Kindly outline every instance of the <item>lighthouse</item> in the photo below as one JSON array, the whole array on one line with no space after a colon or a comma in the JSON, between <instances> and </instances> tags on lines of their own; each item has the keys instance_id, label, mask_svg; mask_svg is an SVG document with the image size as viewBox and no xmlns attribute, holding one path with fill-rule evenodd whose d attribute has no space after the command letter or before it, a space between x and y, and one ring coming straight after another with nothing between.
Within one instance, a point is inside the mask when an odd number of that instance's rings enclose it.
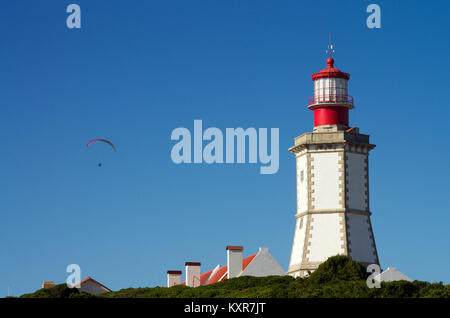
<instances>
[{"instance_id":1,"label":"lighthouse","mask_svg":"<svg viewBox=\"0 0 450 318\"><path fill-rule=\"evenodd\" d=\"M295 215L295 228L288 273L295 277L303 277L312 272L329 257L337 255L346 255L367 265L379 263L371 221L371 213L369 203L369 153L376 145L369 143L369 135L359 133L359 128L349 126L349 111L354 108L354 100L348 93L348 82L351 75L336 68L330 51L330 55L326 62L328 67L312 75L314 86L314 95L308 99L308 109L312 110L314 115L314 129L295 138L294 146L289 149L295 156L296 163L297 197L297 211Z\"/></svg>"}]
</instances>

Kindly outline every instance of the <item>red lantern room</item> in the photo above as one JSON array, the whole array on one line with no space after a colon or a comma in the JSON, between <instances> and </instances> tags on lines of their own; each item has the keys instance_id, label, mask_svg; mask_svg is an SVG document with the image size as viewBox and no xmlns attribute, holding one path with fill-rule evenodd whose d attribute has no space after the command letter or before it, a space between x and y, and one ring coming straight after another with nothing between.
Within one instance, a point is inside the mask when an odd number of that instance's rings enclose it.
<instances>
[{"instance_id":1,"label":"red lantern room","mask_svg":"<svg viewBox=\"0 0 450 318\"><path fill-rule=\"evenodd\" d=\"M348 81L351 74L345 73L334 67L334 59L330 56L327 60L328 67L312 75L312 79L314 83L314 96L310 97L308 103L308 108L314 111L314 125L315 131L319 126L326 127L334 126L338 128L338 130L347 129L349 125L349 120L348 111L353 108L353 98L348 95Z\"/></svg>"}]
</instances>

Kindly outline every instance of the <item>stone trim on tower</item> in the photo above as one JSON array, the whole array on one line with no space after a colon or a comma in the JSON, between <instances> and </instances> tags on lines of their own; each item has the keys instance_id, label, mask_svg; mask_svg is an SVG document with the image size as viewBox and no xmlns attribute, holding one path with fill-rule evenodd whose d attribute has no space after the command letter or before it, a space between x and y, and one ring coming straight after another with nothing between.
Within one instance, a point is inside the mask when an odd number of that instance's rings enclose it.
<instances>
[{"instance_id":1,"label":"stone trim on tower","mask_svg":"<svg viewBox=\"0 0 450 318\"><path fill-rule=\"evenodd\" d=\"M340 231L341 231L342 238L341 239L341 247L344 251L344 255L349 255L348 238L348 234L347 229L348 225L346 219L345 213L340 213L340 218L341 218L339 223L341 226L342 227Z\"/></svg>"},{"instance_id":2,"label":"stone trim on tower","mask_svg":"<svg viewBox=\"0 0 450 318\"><path fill-rule=\"evenodd\" d=\"M372 242L372 247L374 248L374 252L373 253L376 259L376 264L380 265L378 254L376 246L374 237L373 230L370 218L368 218L369 228L371 234Z\"/></svg>"},{"instance_id":3,"label":"stone trim on tower","mask_svg":"<svg viewBox=\"0 0 450 318\"><path fill-rule=\"evenodd\" d=\"M314 176L312 172L313 167L314 167L312 163L314 158L310 155L312 154L308 152L306 153L307 163L307 178L308 200L308 211L313 210L314 208L314 203L313 190L312 188L313 184L312 180ZM305 236L302 256L301 267L303 268L308 261L308 249L310 245L310 240L312 236L311 232L313 219L311 214L306 215Z\"/></svg>"},{"instance_id":4,"label":"stone trim on tower","mask_svg":"<svg viewBox=\"0 0 450 318\"><path fill-rule=\"evenodd\" d=\"M346 158L344 150L339 152L339 159L338 163L340 166L338 170L340 174L339 181L340 181L339 186L340 191L339 196L340 194L340 199L339 203L344 209L347 208L346 203Z\"/></svg>"},{"instance_id":5,"label":"stone trim on tower","mask_svg":"<svg viewBox=\"0 0 450 318\"><path fill-rule=\"evenodd\" d=\"M370 216L373 214L371 212L353 209L341 209L319 210L315 209L317 210L309 210L295 215L296 219L307 215L320 214L345 213L350 214Z\"/></svg>"},{"instance_id":6,"label":"stone trim on tower","mask_svg":"<svg viewBox=\"0 0 450 318\"><path fill-rule=\"evenodd\" d=\"M312 157L310 152L308 152L307 155L307 172L308 178L307 176L308 200L308 210L313 210L314 208L314 199L313 195L314 191L312 188L312 184L313 186L314 184L312 180L314 176L314 175L311 170L315 167L311 164L314 158Z\"/></svg>"},{"instance_id":7,"label":"stone trim on tower","mask_svg":"<svg viewBox=\"0 0 450 318\"><path fill-rule=\"evenodd\" d=\"M369 159L368 161L369 152L367 152L365 158L365 183L366 187L365 191L366 199L365 201L367 210L370 210L369 191Z\"/></svg>"}]
</instances>

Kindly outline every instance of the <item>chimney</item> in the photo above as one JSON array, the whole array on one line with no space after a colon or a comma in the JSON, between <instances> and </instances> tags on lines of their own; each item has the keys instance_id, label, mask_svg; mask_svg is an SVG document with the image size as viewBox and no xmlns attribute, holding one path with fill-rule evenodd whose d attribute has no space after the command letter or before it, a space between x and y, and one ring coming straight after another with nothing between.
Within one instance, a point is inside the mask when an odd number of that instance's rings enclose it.
<instances>
[{"instance_id":1,"label":"chimney","mask_svg":"<svg viewBox=\"0 0 450 318\"><path fill-rule=\"evenodd\" d=\"M175 285L179 285L180 283L180 279L182 272L178 270L171 270L167 271L167 287L171 287Z\"/></svg>"},{"instance_id":2,"label":"chimney","mask_svg":"<svg viewBox=\"0 0 450 318\"><path fill-rule=\"evenodd\" d=\"M197 262L187 262L185 263L186 269L185 273L186 277L186 286L192 287L196 287L200 286L200 269L201 263Z\"/></svg>"},{"instance_id":3,"label":"chimney","mask_svg":"<svg viewBox=\"0 0 450 318\"><path fill-rule=\"evenodd\" d=\"M241 246L228 246L226 247L227 251L227 258L228 274L228 278L233 278L238 276L242 270L243 264L242 260L243 258L243 247Z\"/></svg>"},{"instance_id":4,"label":"chimney","mask_svg":"<svg viewBox=\"0 0 450 318\"><path fill-rule=\"evenodd\" d=\"M42 285L43 290L44 289L47 289L55 287L55 283L52 281L44 281Z\"/></svg>"}]
</instances>

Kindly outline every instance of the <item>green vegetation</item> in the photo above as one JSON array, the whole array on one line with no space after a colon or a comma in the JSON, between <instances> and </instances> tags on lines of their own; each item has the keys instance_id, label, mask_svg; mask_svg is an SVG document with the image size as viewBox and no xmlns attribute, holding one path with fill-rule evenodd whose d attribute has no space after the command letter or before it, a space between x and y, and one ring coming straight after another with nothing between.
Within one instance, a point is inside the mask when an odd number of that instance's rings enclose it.
<instances>
[{"instance_id":1,"label":"green vegetation","mask_svg":"<svg viewBox=\"0 0 450 318\"><path fill-rule=\"evenodd\" d=\"M31 294L27 294L20 297L54 297L58 298L65 297L91 297L114 298L135 298L139 297L156 298L210 298L214 297L225 298L292 298L315 297L379 298L428 297L443 297L450 298L450 285L444 285L440 283L432 283L417 281L411 282L401 281L386 283L381 283L381 288L368 288L365 281L369 275L363 265L345 256L336 256L330 258L306 278L294 278L286 276L252 277L248 276L230 279L216 284L194 288L184 286L144 288L130 288L95 296L84 293L79 294L77 290L68 288L62 284L46 290L42 289Z\"/></svg>"},{"instance_id":2,"label":"green vegetation","mask_svg":"<svg viewBox=\"0 0 450 318\"><path fill-rule=\"evenodd\" d=\"M88 293L81 293L75 288L68 288L66 283L60 284L55 286L51 288L37 290L36 292L20 296L20 298L91 298L96 296Z\"/></svg>"}]
</instances>

